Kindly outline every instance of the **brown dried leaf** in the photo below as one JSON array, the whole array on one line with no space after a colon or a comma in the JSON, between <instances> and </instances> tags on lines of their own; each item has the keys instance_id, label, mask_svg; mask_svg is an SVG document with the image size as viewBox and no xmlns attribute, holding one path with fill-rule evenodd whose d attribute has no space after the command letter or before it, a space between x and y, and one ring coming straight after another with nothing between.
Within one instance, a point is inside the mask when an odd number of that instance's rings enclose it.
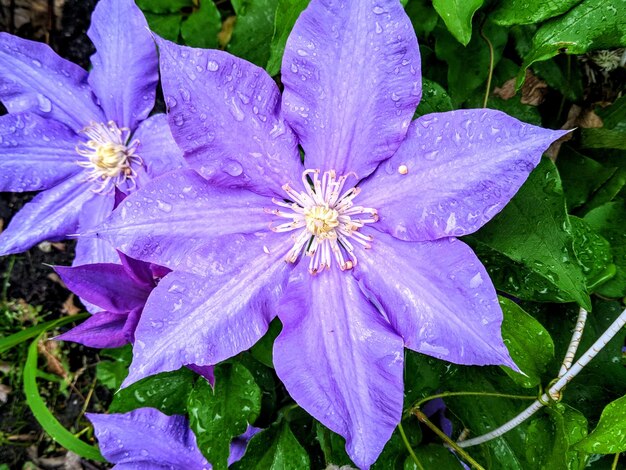
<instances>
[{"instance_id":1,"label":"brown dried leaf","mask_svg":"<svg viewBox=\"0 0 626 470\"><path fill-rule=\"evenodd\" d=\"M504 83L502 87L497 87L493 90L493 94L498 97L504 100L507 100L511 98L516 94L515 88L516 78L511 78L513 79L508 80Z\"/></svg>"},{"instance_id":2,"label":"brown dried leaf","mask_svg":"<svg viewBox=\"0 0 626 470\"><path fill-rule=\"evenodd\" d=\"M537 106L543 102L548 91L548 85L532 73L532 71L527 69L524 83L521 89L520 103L533 106ZM516 92L516 78L512 78L505 82L502 87L496 87L493 92L494 95L504 100L508 100L515 96Z\"/></svg>"},{"instance_id":3,"label":"brown dried leaf","mask_svg":"<svg viewBox=\"0 0 626 470\"><path fill-rule=\"evenodd\" d=\"M522 94L520 101L521 103L533 106L537 106L543 102L548 91L548 86L546 82L536 77L528 68L526 71L526 78L521 90Z\"/></svg>"},{"instance_id":4,"label":"brown dried leaf","mask_svg":"<svg viewBox=\"0 0 626 470\"><path fill-rule=\"evenodd\" d=\"M236 16L229 16L223 22L221 31L218 34L218 42L221 49L225 49L231 39L234 28L237 20Z\"/></svg>"},{"instance_id":5,"label":"brown dried leaf","mask_svg":"<svg viewBox=\"0 0 626 470\"><path fill-rule=\"evenodd\" d=\"M72 316L76 315L81 312L81 309L75 305L74 301L75 297L74 294L70 294L67 299L63 302L61 312L70 316Z\"/></svg>"},{"instance_id":6,"label":"brown dried leaf","mask_svg":"<svg viewBox=\"0 0 626 470\"><path fill-rule=\"evenodd\" d=\"M62 378L67 379L67 373L62 363L59 358L60 354L59 344L54 341L43 341L38 344L38 352L46 358L46 367L49 372Z\"/></svg>"}]
</instances>

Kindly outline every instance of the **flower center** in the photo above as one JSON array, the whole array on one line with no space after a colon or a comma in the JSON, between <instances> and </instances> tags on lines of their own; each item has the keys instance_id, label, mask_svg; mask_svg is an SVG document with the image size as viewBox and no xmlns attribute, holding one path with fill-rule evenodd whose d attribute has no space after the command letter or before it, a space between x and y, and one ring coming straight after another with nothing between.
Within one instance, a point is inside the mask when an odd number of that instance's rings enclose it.
<instances>
[{"instance_id":1,"label":"flower center","mask_svg":"<svg viewBox=\"0 0 626 470\"><path fill-rule=\"evenodd\" d=\"M137 175L132 165L143 164L141 157L135 154L140 141L134 140L129 145L130 130L126 128L119 128L114 121L110 121L106 124L100 123L92 123L80 132L90 139L77 145L76 152L80 155L88 159L77 164L89 170L88 181L92 182L97 181L99 185L97 192L105 192L110 190L114 187L128 182L132 188L135 184L134 179Z\"/></svg>"},{"instance_id":2,"label":"flower center","mask_svg":"<svg viewBox=\"0 0 626 470\"><path fill-rule=\"evenodd\" d=\"M338 220L339 214L336 210L328 207L314 206L314 207L305 209L304 212L307 228L312 235L323 238L327 237L329 233L334 231L334 228L340 225Z\"/></svg>"},{"instance_id":3,"label":"flower center","mask_svg":"<svg viewBox=\"0 0 626 470\"><path fill-rule=\"evenodd\" d=\"M349 174L337 178L333 170L324 172L320 178L320 170L305 170L302 176L304 191L297 192L288 185L282 186L287 195L287 200L272 199L274 203L284 209L266 209L266 211L283 218L292 220L270 228L276 232L284 232L297 231L292 236L294 244L285 257L286 262L295 263L302 251L310 258L309 269L311 275L331 267L333 258L341 270L351 269L358 263L354 250L357 243L368 249L373 238L358 231L366 224L378 221L377 210L354 205L353 201L360 191L357 187L342 191Z\"/></svg>"}]
</instances>

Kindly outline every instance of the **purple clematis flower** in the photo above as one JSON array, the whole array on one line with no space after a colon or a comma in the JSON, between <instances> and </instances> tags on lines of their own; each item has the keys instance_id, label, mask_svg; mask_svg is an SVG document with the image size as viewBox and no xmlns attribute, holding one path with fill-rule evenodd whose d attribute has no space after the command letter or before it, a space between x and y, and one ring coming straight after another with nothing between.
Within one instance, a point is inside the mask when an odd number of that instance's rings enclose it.
<instances>
[{"instance_id":1,"label":"purple clematis flower","mask_svg":"<svg viewBox=\"0 0 626 470\"><path fill-rule=\"evenodd\" d=\"M160 279L167 274L170 270L155 265L131 259L119 252L121 264L105 263L83 265L72 267L56 266L55 270L69 289L82 299L102 310L95 313L80 325L54 339L75 342L94 348L116 348L134 342L134 333L146 301Z\"/></svg>"},{"instance_id":2,"label":"purple clematis flower","mask_svg":"<svg viewBox=\"0 0 626 470\"><path fill-rule=\"evenodd\" d=\"M283 96L264 70L224 52L186 48L158 39L162 80L172 133L193 169L176 172L149 184L125 200L102 226L93 231L130 256L173 269L152 293L137 327L133 361L127 383L189 363L216 364L250 347L266 332L269 322L277 315L284 326L274 345L275 370L294 399L316 419L346 438L348 454L363 469L375 461L401 418L403 399L403 363L404 347L451 362L476 365L498 364L516 368L501 338L502 314L492 282L472 250L456 237L475 232L505 206L537 164L543 151L564 132L536 128L492 109L463 110L425 116L410 122L421 95L419 48L411 24L397 0L312 1L299 18L287 42L282 68ZM303 165L297 144L306 152Z\"/></svg>"},{"instance_id":3,"label":"purple clematis flower","mask_svg":"<svg viewBox=\"0 0 626 470\"><path fill-rule=\"evenodd\" d=\"M209 470L211 466L198 449L196 439L185 417L177 415L168 416L155 409L149 408L142 408L123 414L94 414L90 413L86 415L93 424L102 454L108 461L116 464L113 468L120 470L149 470L162 469L191 470ZM247 432L232 442L228 464L236 462L243 456L248 442L260 429L249 426Z\"/></svg>"},{"instance_id":4,"label":"purple clematis flower","mask_svg":"<svg viewBox=\"0 0 626 470\"><path fill-rule=\"evenodd\" d=\"M70 341L94 348L115 348L134 343L135 339L135 331L145 305L149 296L158 283L170 270L160 266L135 260L118 252L121 264L105 263L83 265L72 267L56 266L55 270L69 289L90 305L95 306L95 313L81 324L67 332L57 336L56 340ZM187 364L187 367L202 376L213 385L214 381L214 371L212 365Z\"/></svg>"},{"instance_id":5,"label":"purple clematis flower","mask_svg":"<svg viewBox=\"0 0 626 470\"><path fill-rule=\"evenodd\" d=\"M157 52L145 19L132 0L101 0L94 11L88 34L98 50L92 57L93 70L89 74L80 67L57 56L47 45L0 33L0 99L11 113L0 118L0 191L43 191L17 214L0 237L0 256L24 251L40 241L60 239L99 224L114 208L114 188L128 193L154 176L183 165L182 155L172 138L164 114L148 117L154 105L158 73ZM114 261L118 258L114 249L99 240L82 239L78 242L74 264Z\"/></svg>"}]
</instances>

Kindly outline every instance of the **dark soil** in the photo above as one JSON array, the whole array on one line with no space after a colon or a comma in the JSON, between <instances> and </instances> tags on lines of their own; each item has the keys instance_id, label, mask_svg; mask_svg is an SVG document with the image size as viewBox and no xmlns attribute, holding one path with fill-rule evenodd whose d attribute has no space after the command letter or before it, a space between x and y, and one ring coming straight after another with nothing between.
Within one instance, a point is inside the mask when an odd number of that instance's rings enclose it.
<instances>
[{"instance_id":1,"label":"dark soil","mask_svg":"<svg viewBox=\"0 0 626 470\"><path fill-rule=\"evenodd\" d=\"M9 302L0 314L0 337L12 334L40 322L55 319L67 314L64 304L70 295L54 274L49 265L70 265L73 258L74 241L66 241L60 244L34 247L26 253L0 258L0 289L7 282L6 298ZM57 445L44 433L27 406L22 390L21 374L26 355L28 341L5 354L0 361L0 383L8 393L6 404L0 401L0 466L4 464L11 469L45 469L50 468L83 469L108 468L83 461ZM54 0L35 0L25 1L7 0L0 3L0 30L12 33L24 38L46 42L61 56L86 68L94 48L85 34L96 0L65 0L60 18L56 16L52 7ZM98 360L97 351L65 342L61 350L55 342L46 342L46 352L41 351L40 369L48 373L55 375L55 359L71 374L73 383L63 392L59 384L46 380L39 381L40 392L54 415L67 428L74 431L84 428L83 407L95 379L95 365ZM0 229L8 225L13 215L33 197L34 193L0 193ZM96 386L89 401L89 411L102 411L111 398L108 390ZM31 14L32 22L23 23L23 19ZM6 112L0 104L0 116ZM80 306L80 301L74 300L75 305Z\"/></svg>"}]
</instances>

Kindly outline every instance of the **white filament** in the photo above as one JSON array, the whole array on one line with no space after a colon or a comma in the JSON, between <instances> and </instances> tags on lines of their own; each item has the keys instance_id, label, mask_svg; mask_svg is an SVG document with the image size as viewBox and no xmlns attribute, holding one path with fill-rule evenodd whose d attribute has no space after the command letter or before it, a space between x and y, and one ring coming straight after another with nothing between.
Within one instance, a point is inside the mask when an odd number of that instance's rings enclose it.
<instances>
[{"instance_id":1,"label":"white filament","mask_svg":"<svg viewBox=\"0 0 626 470\"><path fill-rule=\"evenodd\" d=\"M372 238L357 231L366 224L378 221L377 210L354 205L353 201L360 191L356 186L342 192L349 174L337 178L333 170L324 172L320 178L320 169L303 171L302 178L304 191L297 192L287 184L282 187L287 195L287 200L272 199L274 203L284 209L267 209L267 211L279 217L292 220L270 227L274 232L284 232L297 231L292 236L294 244L285 257L286 262L294 263L303 251L310 257L309 272L313 274L330 268L333 258L342 271L356 266L355 243L369 249Z\"/></svg>"}]
</instances>

